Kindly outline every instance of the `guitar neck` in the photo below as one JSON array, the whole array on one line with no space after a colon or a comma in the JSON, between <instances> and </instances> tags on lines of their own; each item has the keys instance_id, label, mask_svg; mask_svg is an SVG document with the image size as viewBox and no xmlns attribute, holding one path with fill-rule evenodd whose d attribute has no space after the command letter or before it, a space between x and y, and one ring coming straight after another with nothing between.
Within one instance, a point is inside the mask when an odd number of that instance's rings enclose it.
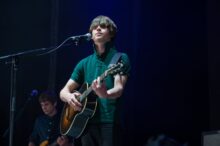
<instances>
[{"instance_id":1,"label":"guitar neck","mask_svg":"<svg viewBox=\"0 0 220 146\"><path fill-rule=\"evenodd\" d=\"M91 93L92 89L91 85L87 90L83 92L83 93L79 98L80 103L81 102Z\"/></svg>"},{"instance_id":2,"label":"guitar neck","mask_svg":"<svg viewBox=\"0 0 220 146\"><path fill-rule=\"evenodd\" d=\"M92 86L88 87L88 89L84 91L80 97L79 96L79 101L82 102L92 91L92 87L90 87ZM105 72L100 76L99 75L100 79L100 82L102 82L106 76L107 76Z\"/></svg>"}]
</instances>

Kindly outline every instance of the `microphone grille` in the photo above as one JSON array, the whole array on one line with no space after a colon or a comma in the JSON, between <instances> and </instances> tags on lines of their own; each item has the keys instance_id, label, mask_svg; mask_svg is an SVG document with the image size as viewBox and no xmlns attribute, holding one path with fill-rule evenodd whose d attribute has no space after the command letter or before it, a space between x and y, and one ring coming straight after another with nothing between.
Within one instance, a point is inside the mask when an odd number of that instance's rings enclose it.
<instances>
[{"instance_id":1,"label":"microphone grille","mask_svg":"<svg viewBox=\"0 0 220 146\"><path fill-rule=\"evenodd\" d=\"M87 41L91 40L92 36L91 33L86 33L88 34L85 34Z\"/></svg>"},{"instance_id":2,"label":"microphone grille","mask_svg":"<svg viewBox=\"0 0 220 146\"><path fill-rule=\"evenodd\" d=\"M33 89L30 94L32 96L38 96L38 90L34 89Z\"/></svg>"}]
</instances>

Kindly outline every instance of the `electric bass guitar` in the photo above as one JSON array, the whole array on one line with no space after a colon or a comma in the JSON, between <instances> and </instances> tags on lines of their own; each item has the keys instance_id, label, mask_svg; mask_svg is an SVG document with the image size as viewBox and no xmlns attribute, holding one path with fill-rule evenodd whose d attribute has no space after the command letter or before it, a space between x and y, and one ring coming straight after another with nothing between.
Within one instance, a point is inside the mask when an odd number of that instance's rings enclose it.
<instances>
[{"instance_id":1,"label":"electric bass guitar","mask_svg":"<svg viewBox=\"0 0 220 146\"><path fill-rule=\"evenodd\" d=\"M83 106L81 111L75 111L69 104L65 103L62 112L60 122L60 130L62 135L68 135L74 137L72 138L76 138L80 137L84 130L86 126L89 119L92 118L95 113L97 105L97 97L93 96L89 96L92 90L92 87L87 84L89 83L84 83L81 87L79 91L82 94L76 98ZM122 63L118 63L114 65L113 65L109 68L100 76L100 80L101 82L109 75L114 75L121 72L123 65Z\"/></svg>"},{"instance_id":2,"label":"electric bass guitar","mask_svg":"<svg viewBox=\"0 0 220 146\"><path fill-rule=\"evenodd\" d=\"M50 145L48 140L44 140L46 141L41 142L39 146L58 146L57 142L56 141L51 144Z\"/></svg>"}]
</instances>

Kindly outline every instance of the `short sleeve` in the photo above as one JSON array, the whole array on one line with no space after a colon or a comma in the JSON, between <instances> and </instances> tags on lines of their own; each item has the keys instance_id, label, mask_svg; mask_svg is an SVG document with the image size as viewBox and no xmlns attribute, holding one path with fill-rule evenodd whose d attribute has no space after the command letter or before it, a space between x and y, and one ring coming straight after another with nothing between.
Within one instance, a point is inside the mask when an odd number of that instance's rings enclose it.
<instances>
[{"instance_id":1,"label":"short sleeve","mask_svg":"<svg viewBox=\"0 0 220 146\"><path fill-rule=\"evenodd\" d=\"M83 60L79 62L74 69L71 76L71 79L75 81L79 84L82 84L84 79L83 80L84 72L84 64L83 66L84 62Z\"/></svg>"},{"instance_id":2,"label":"short sleeve","mask_svg":"<svg viewBox=\"0 0 220 146\"><path fill-rule=\"evenodd\" d=\"M129 75L130 73L131 67L129 58L127 54L126 53L122 53L122 55L120 59L120 61L123 65L122 70L121 74L122 72L122 75Z\"/></svg>"}]
</instances>

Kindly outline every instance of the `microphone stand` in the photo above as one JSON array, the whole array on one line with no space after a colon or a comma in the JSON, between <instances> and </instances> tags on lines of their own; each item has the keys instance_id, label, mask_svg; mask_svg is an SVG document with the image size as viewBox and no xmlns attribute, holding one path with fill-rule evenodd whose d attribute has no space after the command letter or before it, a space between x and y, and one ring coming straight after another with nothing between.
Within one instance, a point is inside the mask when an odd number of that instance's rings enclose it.
<instances>
[{"instance_id":1,"label":"microphone stand","mask_svg":"<svg viewBox=\"0 0 220 146\"><path fill-rule=\"evenodd\" d=\"M11 64L11 68L10 85L10 108L9 125L9 146L13 146L14 128L14 120L16 108L15 109L16 103L16 80L18 67L19 61L19 57L22 56L31 54L35 54L36 56L48 54L54 51L55 51L62 46L67 46L71 44L69 43L68 43L65 45L64 45L67 41L71 39L72 38L67 38L65 41L58 46L54 47L47 48L43 48L31 50L26 51L13 54L2 56L0 56L0 60L5 59L11 59L10 61L6 61L6 64ZM4 136L8 133L6 132L5 132ZM42 53L43 52L45 53Z\"/></svg>"},{"instance_id":2,"label":"microphone stand","mask_svg":"<svg viewBox=\"0 0 220 146\"><path fill-rule=\"evenodd\" d=\"M13 119L12 123L10 120L11 124L15 123L19 118L20 118L27 107L29 103L33 98L33 97L37 96L37 94L35 95L30 94L25 102L23 106L18 112L15 118L15 121L14 118L15 117L10 117ZM10 128L10 127L14 128L14 125L9 126L5 131L2 137L4 137L4 139L7 135L10 129L10 133L12 134L10 137L13 138L13 130L12 132ZM14 109L13 107L14 111L13 109L13 114L15 114L15 103L13 103ZM12 139L9 140L12 141ZM16 81L16 76L15 79ZM11 101L10 103L12 103Z\"/></svg>"},{"instance_id":3,"label":"microphone stand","mask_svg":"<svg viewBox=\"0 0 220 146\"><path fill-rule=\"evenodd\" d=\"M40 49L34 50L30 50L13 54L8 55L0 57L0 60L5 59L10 59L10 61L6 61L6 64L11 64L10 81L10 107L9 124L9 146L13 146L14 127L14 120L16 108L16 83L17 73L19 61L19 56L25 55L33 53L40 52L47 50L49 49L47 48L42 48ZM4 135L5 137L7 134L7 129Z\"/></svg>"},{"instance_id":4,"label":"microphone stand","mask_svg":"<svg viewBox=\"0 0 220 146\"><path fill-rule=\"evenodd\" d=\"M15 56L13 56L10 63L11 63L11 81L10 96L11 97L10 100L10 111L9 126L9 134L10 132L9 139L9 145L12 146L13 144L13 137L14 121L15 108L16 98L16 78L18 66L18 58Z\"/></svg>"}]
</instances>

